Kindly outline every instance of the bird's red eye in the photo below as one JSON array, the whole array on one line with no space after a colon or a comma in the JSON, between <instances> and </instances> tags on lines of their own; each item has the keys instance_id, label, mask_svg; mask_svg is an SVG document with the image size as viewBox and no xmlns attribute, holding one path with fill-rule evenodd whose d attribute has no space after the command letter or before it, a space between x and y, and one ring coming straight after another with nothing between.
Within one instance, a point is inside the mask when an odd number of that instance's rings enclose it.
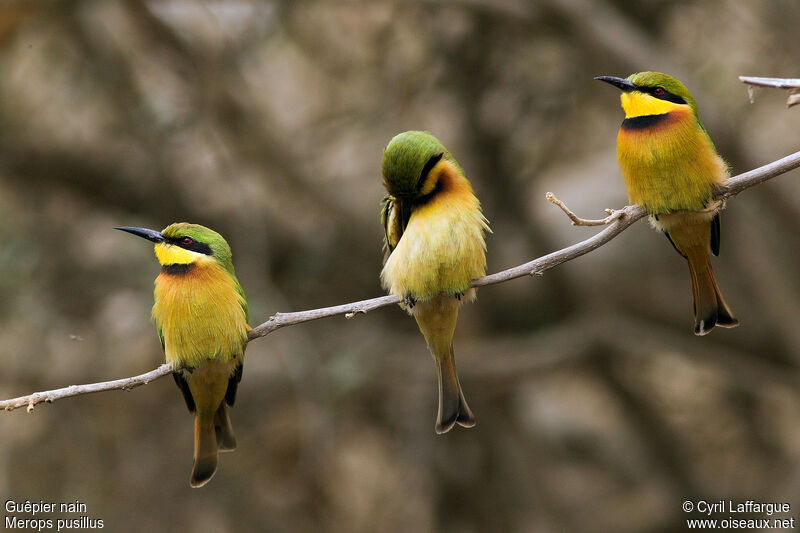
<instances>
[{"instance_id":1,"label":"bird's red eye","mask_svg":"<svg viewBox=\"0 0 800 533\"><path fill-rule=\"evenodd\" d=\"M661 87L657 87L653 90L653 94L656 96L662 96L665 94L665 90Z\"/></svg>"},{"instance_id":2,"label":"bird's red eye","mask_svg":"<svg viewBox=\"0 0 800 533\"><path fill-rule=\"evenodd\" d=\"M192 238L188 237L184 237L182 240L182 242L184 245L188 245L192 243L193 242Z\"/></svg>"}]
</instances>

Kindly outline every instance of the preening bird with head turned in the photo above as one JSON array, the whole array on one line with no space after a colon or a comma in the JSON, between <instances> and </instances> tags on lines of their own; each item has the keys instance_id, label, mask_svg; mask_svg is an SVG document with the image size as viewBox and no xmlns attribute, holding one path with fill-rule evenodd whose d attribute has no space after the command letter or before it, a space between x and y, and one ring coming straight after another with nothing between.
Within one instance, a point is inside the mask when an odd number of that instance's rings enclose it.
<instances>
[{"instance_id":1,"label":"preening bird with head turned","mask_svg":"<svg viewBox=\"0 0 800 533\"><path fill-rule=\"evenodd\" d=\"M395 136L385 148L382 163L383 181L388 193L382 205L382 216L387 254L381 277L383 286L392 294L402 297L407 311L414 317L436 363L439 386L439 407L435 429L437 433L447 432L456 424L471 428L476 421L467 404L457 375L452 343L460 304L475 298L475 289L470 287L471 281L484 275L486 266L484 233L490 230L471 186L453 157L431 133L419 131L408 131Z\"/></svg>"}]
</instances>

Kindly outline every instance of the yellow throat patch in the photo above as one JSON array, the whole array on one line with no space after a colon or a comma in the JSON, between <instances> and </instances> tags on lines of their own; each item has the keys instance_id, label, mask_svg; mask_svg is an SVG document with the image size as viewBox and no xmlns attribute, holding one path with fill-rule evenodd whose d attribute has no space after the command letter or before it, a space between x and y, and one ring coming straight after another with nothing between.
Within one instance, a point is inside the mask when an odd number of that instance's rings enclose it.
<instances>
[{"instance_id":1,"label":"yellow throat patch","mask_svg":"<svg viewBox=\"0 0 800 533\"><path fill-rule=\"evenodd\" d=\"M446 160L442 159L430 170L418 193L418 197L426 196L432 192L436 186L443 171L447 168L452 168L452 165Z\"/></svg>"},{"instance_id":2,"label":"yellow throat patch","mask_svg":"<svg viewBox=\"0 0 800 533\"><path fill-rule=\"evenodd\" d=\"M188 250L175 245L164 243L157 243L154 248L156 257L161 265L178 264L190 264L195 263L199 264L208 261L213 261L213 258L204 254Z\"/></svg>"},{"instance_id":3,"label":"yellow throat patch","mask_svg":"<svg viewBox=\"0 0 800 533\"><path fill-rule=\"evenodd\" d=\"M645 115L657 115L667 113L687 106L657 98L651 95L638 91L624 92L621 95L621 103L624 110L626 118L635 117Z\"/></svg>"}]
</instances>

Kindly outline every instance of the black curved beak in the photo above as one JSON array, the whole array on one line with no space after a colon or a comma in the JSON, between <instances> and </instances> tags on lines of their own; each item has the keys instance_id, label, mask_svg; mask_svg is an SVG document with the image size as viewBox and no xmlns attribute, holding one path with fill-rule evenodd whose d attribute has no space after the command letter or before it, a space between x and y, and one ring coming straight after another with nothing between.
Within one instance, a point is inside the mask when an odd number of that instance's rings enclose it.
<instances>
[{"instance_id":1,"label":"black curved beak","mask_svg":"<svg viewBox=\"0 0 800 533\"><path fill-rule=\"evenodd\" d=\"M135 227L130 227L124 226L122 227L115 227L115 229L127 232L138 236L157 243L166 242L166 239L163 234L157 231L145 228Z\"/></svg>"},{"instance_id":2,"label":"black curved beak","mask_svg":"<svg viewBox=\"0 0 800 533\"><path fill-rule=\"evenodd\" d=\"M625 79L617 77L609 76L598 76L593 79L601 81L611 84L624 92L630 92L638 89L632 82Z\"/></svg>"}]
</instances>

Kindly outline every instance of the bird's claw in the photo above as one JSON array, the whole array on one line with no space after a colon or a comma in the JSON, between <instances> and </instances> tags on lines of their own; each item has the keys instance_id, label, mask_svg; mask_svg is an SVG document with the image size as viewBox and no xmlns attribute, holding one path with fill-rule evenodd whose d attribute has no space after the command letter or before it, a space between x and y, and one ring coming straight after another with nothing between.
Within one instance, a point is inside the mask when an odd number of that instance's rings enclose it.
<instances>
[{"instance_id":1,"label":"bird's claw","mask_svg":"<svg viewBox=\"0 0 800 533\"><path fill-rule=\"evenodd\" d=\"M413 308L416 303L416 301L414 297L410 294L406 294L403 299L405 306L409 308L409 309Z\"/></svg>"}]
</instances>

